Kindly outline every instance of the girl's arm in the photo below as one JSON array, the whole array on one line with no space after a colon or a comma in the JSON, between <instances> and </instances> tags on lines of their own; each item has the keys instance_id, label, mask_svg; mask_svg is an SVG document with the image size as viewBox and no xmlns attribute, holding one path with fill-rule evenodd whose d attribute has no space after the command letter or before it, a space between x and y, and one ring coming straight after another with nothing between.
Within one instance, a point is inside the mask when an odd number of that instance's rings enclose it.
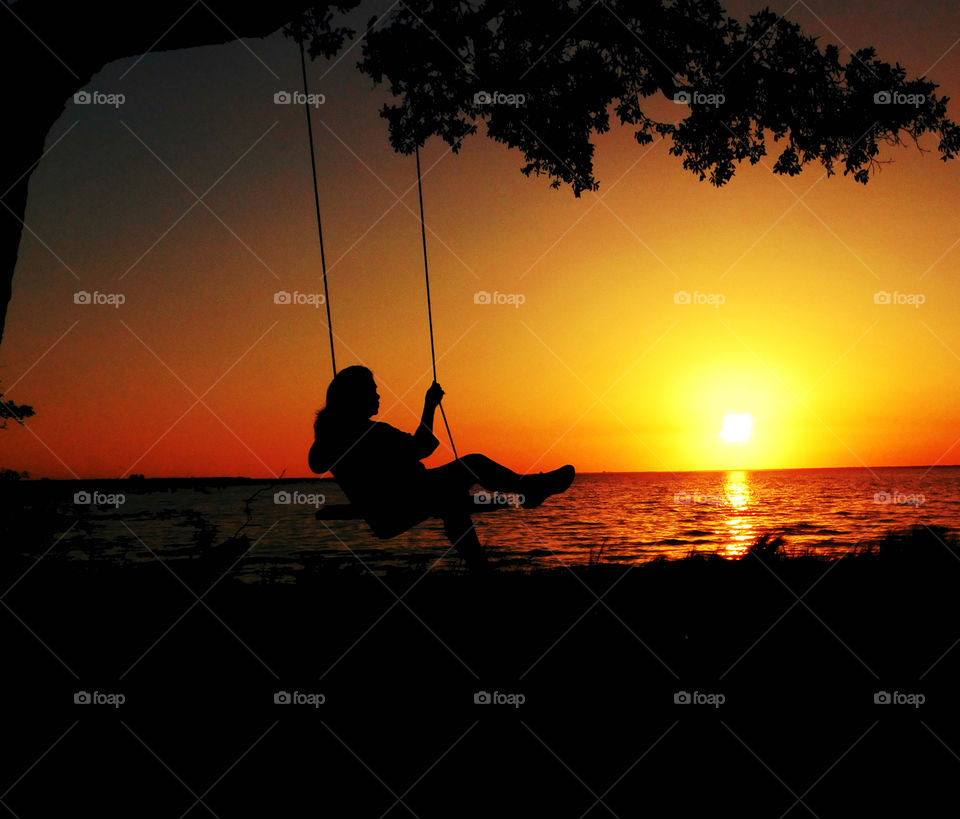
<instances>
[{"instance_id":1,"label":"girl's arm","mask_svg":"<svg viewBox=\"0 0 960 819\"><path fill-rule=\"evenodd\" d=\"M311 470L318 474L326 473L329 469L330 465L327 461L328 460L322 453L317 441L315 440L309 451L308 458L308 463Z\"/></svg>"},{"instance_id":2,"label":"girl's arm","mask_svg":"<svg viewBox=\"0 0 960 819\"><path fill-rule=\"evenodd\" d=\"M443 396L443 391L439 384L434 382L428 390L425 397L424 406L420 424L413 437L417 447L419 460L428 456L439 446L439 441L433 433L433 427L435 411Z\"/></svg>"}]
</instances>

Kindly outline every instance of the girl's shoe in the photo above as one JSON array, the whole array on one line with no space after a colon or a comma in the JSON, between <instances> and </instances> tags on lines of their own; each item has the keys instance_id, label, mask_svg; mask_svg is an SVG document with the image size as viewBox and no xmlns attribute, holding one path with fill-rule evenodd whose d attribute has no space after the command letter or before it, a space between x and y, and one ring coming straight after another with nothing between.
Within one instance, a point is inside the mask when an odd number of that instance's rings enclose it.
<instances>
[{"instance_id":1,"label":"girl's shoe","mask_svg":"<svg viewBox=\"0 0 960 819\"><path fill-rule=\"evenodd\" d=\"M484 573L489 572L490 568L484 548L472 543L461 543L456 546L457 551L469 570L474 573Z\"/></svg>"},{"instance_id":2,"label":"girl's shoe","mask_svg":"<svg viewBox=\"0 0 960 819\"><path fill-rule=\"evenodd\" d=\"M521 480L523 485L521 492L524 498L521 504L525 509L537 508L547 497L566 491L572 483L575 477L575 468L571 465L567 465L549 472L523 476Z\"/></svg>"}]
</instances>

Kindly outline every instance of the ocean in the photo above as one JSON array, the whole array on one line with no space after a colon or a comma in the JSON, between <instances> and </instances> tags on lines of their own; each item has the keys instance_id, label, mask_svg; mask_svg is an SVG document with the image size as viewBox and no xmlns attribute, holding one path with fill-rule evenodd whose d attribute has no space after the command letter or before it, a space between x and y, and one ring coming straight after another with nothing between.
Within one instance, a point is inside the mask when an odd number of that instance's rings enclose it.
<instances>
[{"instance_id":1,"label":"ocean","mask_svg":"<svg viewBox=\"0 0 960 819\"><path fill-rule=\"evenodd\" d=\"M682 557L700 551L732 558L741 557L760 534L782 535L788 552L837 554L882 537L886 532L915 525L940 525L956 531L960 517L960 467L884 467L761 471L657 473L600 473L579 475L568 493L550 498L535 511L493 501L499 510L475 517L478 534L495 562L505 569L546 568L599 561L625 563ZM397 564L450 569L458 564L438 521L429 521L389 541L377 541L363 521L317 521L313 512L322 505L346 501L335 482L323 479L254 483L198 480L193 484L146 491L154 482L111 482L99 490L96 481L74 483L75 490L89 492L96 506L60 505L58 513L78 521L57 546L56 553L67 560L137 563L155 560L188 560L242 531L254 545L234 569L243 580L289 581L320 566L377 573ZM110 496L122 492L122 503Z\"/></svg>"}]
</instances>

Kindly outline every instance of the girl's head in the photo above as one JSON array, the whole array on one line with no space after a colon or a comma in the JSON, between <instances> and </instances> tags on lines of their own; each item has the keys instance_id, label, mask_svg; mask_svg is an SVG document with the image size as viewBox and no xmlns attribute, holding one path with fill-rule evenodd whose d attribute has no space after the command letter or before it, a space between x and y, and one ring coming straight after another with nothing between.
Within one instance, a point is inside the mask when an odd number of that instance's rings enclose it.
<instances>
[{"instance_id":1,"label":"girl's head","mask_svg":"<svg viewBox=\"0 0 960 819\"><path fill-rule=\"evenodd\" d=\"M348 420L366 420L378 413L380 397L371 370L363 366L355 365L340 370L331 381L326 391L326 406L317 415L317 421L324 417L341 421Z\"/></svg>"}]
</instances>

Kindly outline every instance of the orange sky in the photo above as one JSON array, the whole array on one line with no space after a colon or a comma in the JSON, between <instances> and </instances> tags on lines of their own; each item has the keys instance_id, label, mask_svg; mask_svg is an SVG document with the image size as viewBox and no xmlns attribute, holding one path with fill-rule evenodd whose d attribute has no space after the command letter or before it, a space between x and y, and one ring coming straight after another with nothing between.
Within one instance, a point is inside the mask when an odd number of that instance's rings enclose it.
<instances>
[{"instance_id":1,"label":"orange sky","mask_svg":"<svg viewBox=\"0 0 960 819\"><path fill-rule=\"evenodd\" d=\"M434 138L422 153L439 375L459 452L482 451L524 472L573 462L582 472L956 463L960 460L960 291L959 166L909 148L886 148L887 166L865 187L813 165L793 180L745 166L719 191L683 170L664 143L640 149L627 129L597 138L596 165L601 191L580 198L519 173L522 156L477 135L456 156ZM125 475L306 475L312 418L331 374L322 308L274 304L275 291L322 292L303 109L272 104L274 91L298 87L297 46L278 35L262 41L164 54L109 65L89 88L127 95L122 108L68 105L46 143L54 146L33 175L23 240L0 362L0 390L38 410L27 430L13 425L0 434L0 465L40 476L92 478ZM313 87L327 95L314 118L338 366L361 362L374 369L383 399L380 419L412 431L431 376L413 158L393 154L377 110L386 95L355 70L355 51L320 80L327 63L312 67ZM949 4L797 4L789 16L824 41L876 46L880 57L936 80L947 97L960 93L960 8ZM755 433L746 445L725 444L718 436L726 413L752 413ZM123 306L73 304L78 290L124 294ZM522 306L475 304L476 291L523 295ZM923 305L874 303L877 291L923 295ZM723 295L722 306L675 303L677 292ZM656 100L656 115L677 118L682 108ZM741 4L727 9L738 16L757 7ZM427 465L450 459L443 446Z\"/></svg>"}]
</instances>

